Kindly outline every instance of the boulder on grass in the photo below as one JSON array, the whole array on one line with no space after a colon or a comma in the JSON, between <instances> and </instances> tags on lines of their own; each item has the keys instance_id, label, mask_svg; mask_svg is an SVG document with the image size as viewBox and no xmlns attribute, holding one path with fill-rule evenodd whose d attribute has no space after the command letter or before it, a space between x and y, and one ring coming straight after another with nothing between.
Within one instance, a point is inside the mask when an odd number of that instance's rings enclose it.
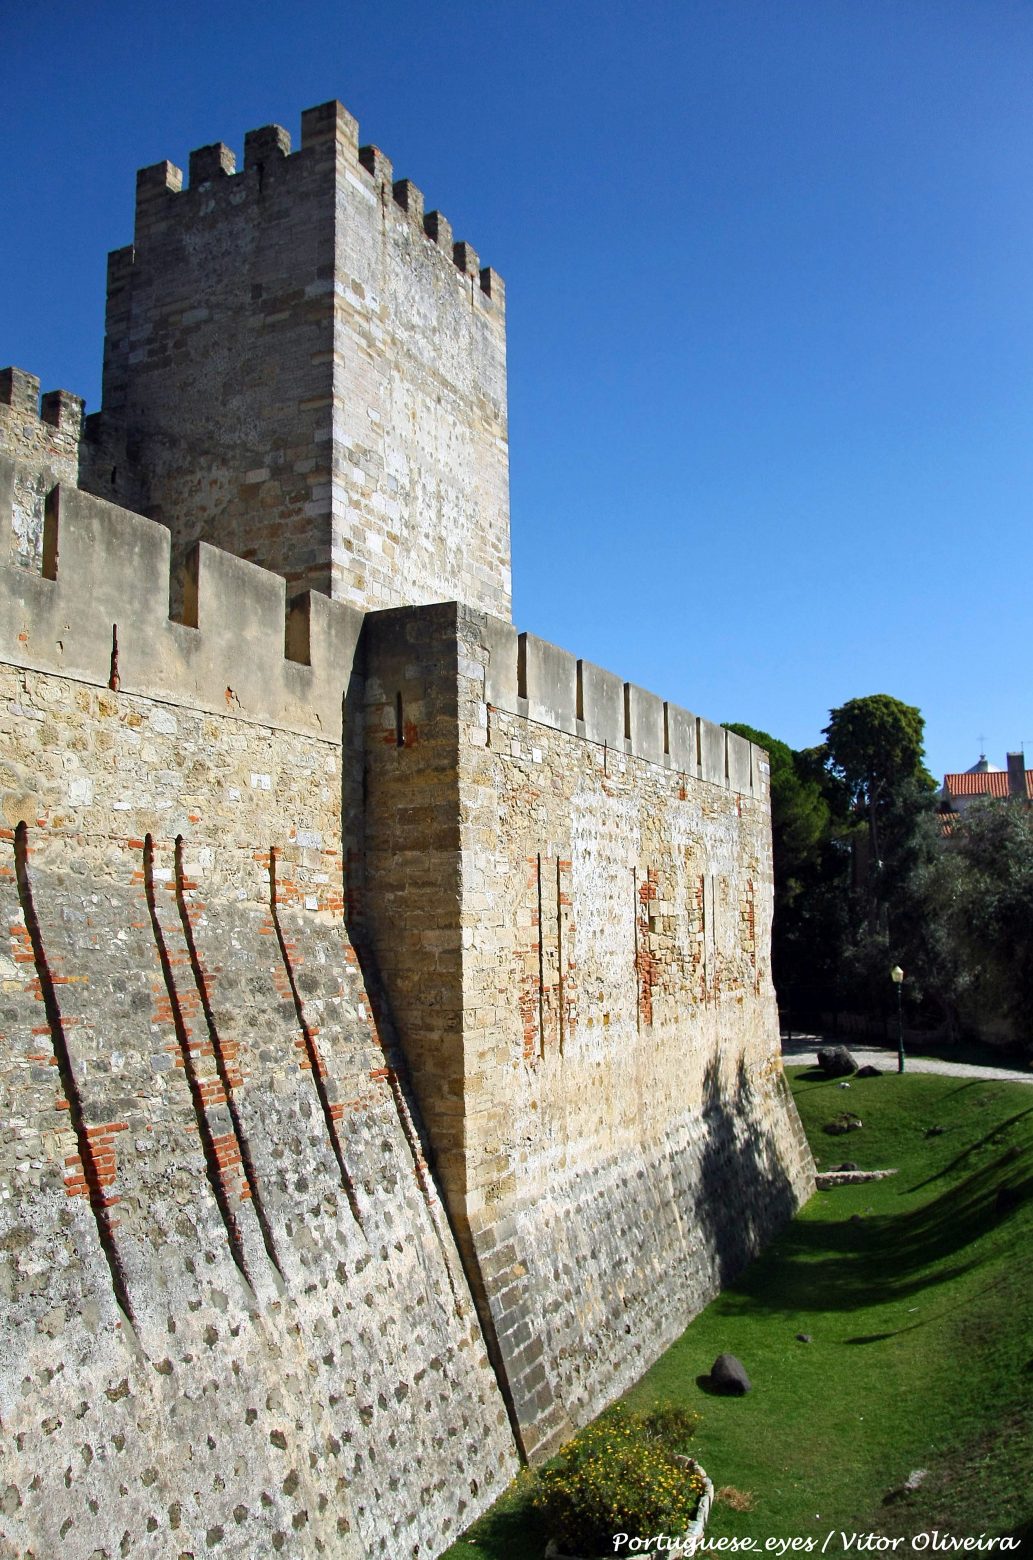
<instances>
[{"instance_id":1,"label":"boulder on grass","mask_svg":"<svg viewBox=\"0 0 1033 1560\"><path fill-rule=\"evenodd\" d=\"M823 1130L830 1135L842 1135L862 1128L862 1121L857 1116L850 1112L842 1112L837 1118L825 1124Z\"/></svg>"},{"instance_id":2,"label":"boulder on grass","mask_svg":"<svg viewBox=\"0 0 1033 1560\"><path fill-rule=\"evenodd\" d=\"M882 1070L874 1065L868 1064L858 1069L857 1078L868 1078L879 1077L883 1075Z\"/></svg>"},{"instance_id":3,"label":"boulder on grass","mask_svg":"<svg viewBox=\"0 0 1033 1560\"><path fill-rule=\"evenodd\" d=\"M729 1395L744 1395L750 1391L752 1385L743 1365L739 1359L730 1353L722 1353L715 1360L710 1373L710 1384L716 1391Z\"/></svg>"},{"instance_id":4,"label":"boulder on grass","mask_svg":"<svg viewBox=\"0 0 1033 1560\"><path fill-rule=\"evenodd\" d=\"M850 1075L857 1071L857 1063L848 1049L841 1045L821 1047L817 1052L817 1064L827 1078L835 1078Z\"/></svg>"}]
</instances>

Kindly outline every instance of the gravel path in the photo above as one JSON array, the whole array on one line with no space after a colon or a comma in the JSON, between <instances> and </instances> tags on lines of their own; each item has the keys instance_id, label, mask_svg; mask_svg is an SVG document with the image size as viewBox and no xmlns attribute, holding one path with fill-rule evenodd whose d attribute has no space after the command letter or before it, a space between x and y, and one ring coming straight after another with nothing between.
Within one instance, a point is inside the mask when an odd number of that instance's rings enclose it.
<instances>
[{"instance_id":1,"label":"gravel path","mask_svg":"<svg viewBox=\"0 0 1033 1560\"><path fill-rule=\"evenodd\" d=\"M797 1035L792 1040L782 1039L783 1060L790 1065L817 1065L816 1052L819 1046L844 1043L859 1066L873 1065L887 1072L897 1072L897 1051L833 1040L817 1035ZM932 1057L907 1055L905 1071L1033 1084L1033 1071L1019 1071L1002 1067L947 1061Z\"/></svg>"}]
</instances>

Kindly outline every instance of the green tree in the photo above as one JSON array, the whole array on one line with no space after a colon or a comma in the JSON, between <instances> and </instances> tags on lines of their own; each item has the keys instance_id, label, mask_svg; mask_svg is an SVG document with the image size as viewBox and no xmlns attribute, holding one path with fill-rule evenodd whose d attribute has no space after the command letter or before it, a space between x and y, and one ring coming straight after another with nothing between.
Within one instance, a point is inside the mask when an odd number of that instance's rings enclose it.
<instances>
[{"instance_id":1,"label":"green tree","mask_svg":"<svg viewBox=\"0 0 1033 1560\"><path fill-rule=\"evenodd\" d=\"M745 723L725 723L728 728L765 749L769 755L774 889L774 914L772 934L772 965L775 987L784 1006L793 1008L817 986L826 985L836 965L839 936L838 896L835 885L844 868L831 845L831 814L824 792L825 775L821 768L805 762L786 743Z\"/></svg>"},{"instance_id":2,"label":"green tree","mask_svg":"<svg viewBox=\"0 0 1033 1560\"><path fill-rule=\"evenodd\" d=\"M830 711L829 725L824 729L827 765L833 776L842 782L857 813L864 816L868 826L872 863L880 861L880 823L898 807L903 790L911 783L930 795L936 784L924 766L924 720L919 710L884 693L849 700L845 704Z\"/></svg>"},{"instance_id":3,"label":"green tree","mask_svg":"<svg viewBox=\"0 0 1033 1560\"><path fill-rule=\"evenodd\" d=\"M961 864L955 891L943 909L950 930L953 956L965 980L965 1006L976 1018L1001 1017L1009 1023L1015 1040L1033 1050L1033 814L1024 804L989 802L971 808L957 824L947 854Z\"/></svg>"},{"instance_id":4,"label":"green tree","mask_svg":"<svg viewBox=\"0 0 1033 1560\"><path fill-rule=\"evenodd\" d=\"M795 892L795 884L802 870L814 859L829 829L829 808L817 780L797 768L796 757L788 745L767 733L742 723L728 723L726 727L766 750L770 761L770 791L775 878L785 892Z\"/></svg>"},{"instance_id":5,"label":"green tree","mask_svg":"<svg viewBox=\"0 0 1033 1560\"><path fill-rule=\"evenodd\" d=\"M876 694L853 699L830 711L829 723L824 732L831 767L841 775L850 787L856 802L867 804L900 781L927 774L924 768L924 720L919 709L886 694Z\"/></svg>"}]
</instances>

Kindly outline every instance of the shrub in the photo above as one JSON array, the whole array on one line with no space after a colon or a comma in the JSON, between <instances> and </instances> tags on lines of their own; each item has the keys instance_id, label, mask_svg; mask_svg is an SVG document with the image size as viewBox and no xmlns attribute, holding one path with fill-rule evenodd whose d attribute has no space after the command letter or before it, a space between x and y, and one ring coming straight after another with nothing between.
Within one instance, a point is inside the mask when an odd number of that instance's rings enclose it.
<instances>
[{"instance_id":1,"label":"shrub","mask_svg":"<svg viewBox=\"0 0 1033 1560\"><path fill-rule=\"evenodd\" d=\"M624 1531L640 1536L682 1533L694 1515L703 1486L701 1475L687 1467L683 1459L686 1447L700 1416L665 1403L649 1411L635 1413L622 1408L612 1410L570 1442L537 1476L531 1500L560 1546L571 1553L590 1556L611 1552L614 1532Z\"/></svg>"}]
</instances>

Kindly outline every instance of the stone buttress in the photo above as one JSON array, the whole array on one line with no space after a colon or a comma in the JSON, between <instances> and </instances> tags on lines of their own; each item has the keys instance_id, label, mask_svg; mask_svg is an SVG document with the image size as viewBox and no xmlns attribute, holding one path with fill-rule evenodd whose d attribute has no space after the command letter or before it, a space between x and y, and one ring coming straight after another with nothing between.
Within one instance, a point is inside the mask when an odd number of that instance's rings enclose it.
<instances>
[{"instance_id":1,"label":"stone buttress","mask_svg":"<svg viewBox=\"0 0 1033 1560\"><path fill-rule=\"evenodd\" d=\"M372 614L366 623L365 903L373 954L404 1048L493 1360L525 1455L543 1457L636 1380L697 1312L790 1216L813 1187L811 1159L783 1077L769 958L772 879L767 757L751 743L498 620L453 604Z\"/></svg>"}]
</instances>

